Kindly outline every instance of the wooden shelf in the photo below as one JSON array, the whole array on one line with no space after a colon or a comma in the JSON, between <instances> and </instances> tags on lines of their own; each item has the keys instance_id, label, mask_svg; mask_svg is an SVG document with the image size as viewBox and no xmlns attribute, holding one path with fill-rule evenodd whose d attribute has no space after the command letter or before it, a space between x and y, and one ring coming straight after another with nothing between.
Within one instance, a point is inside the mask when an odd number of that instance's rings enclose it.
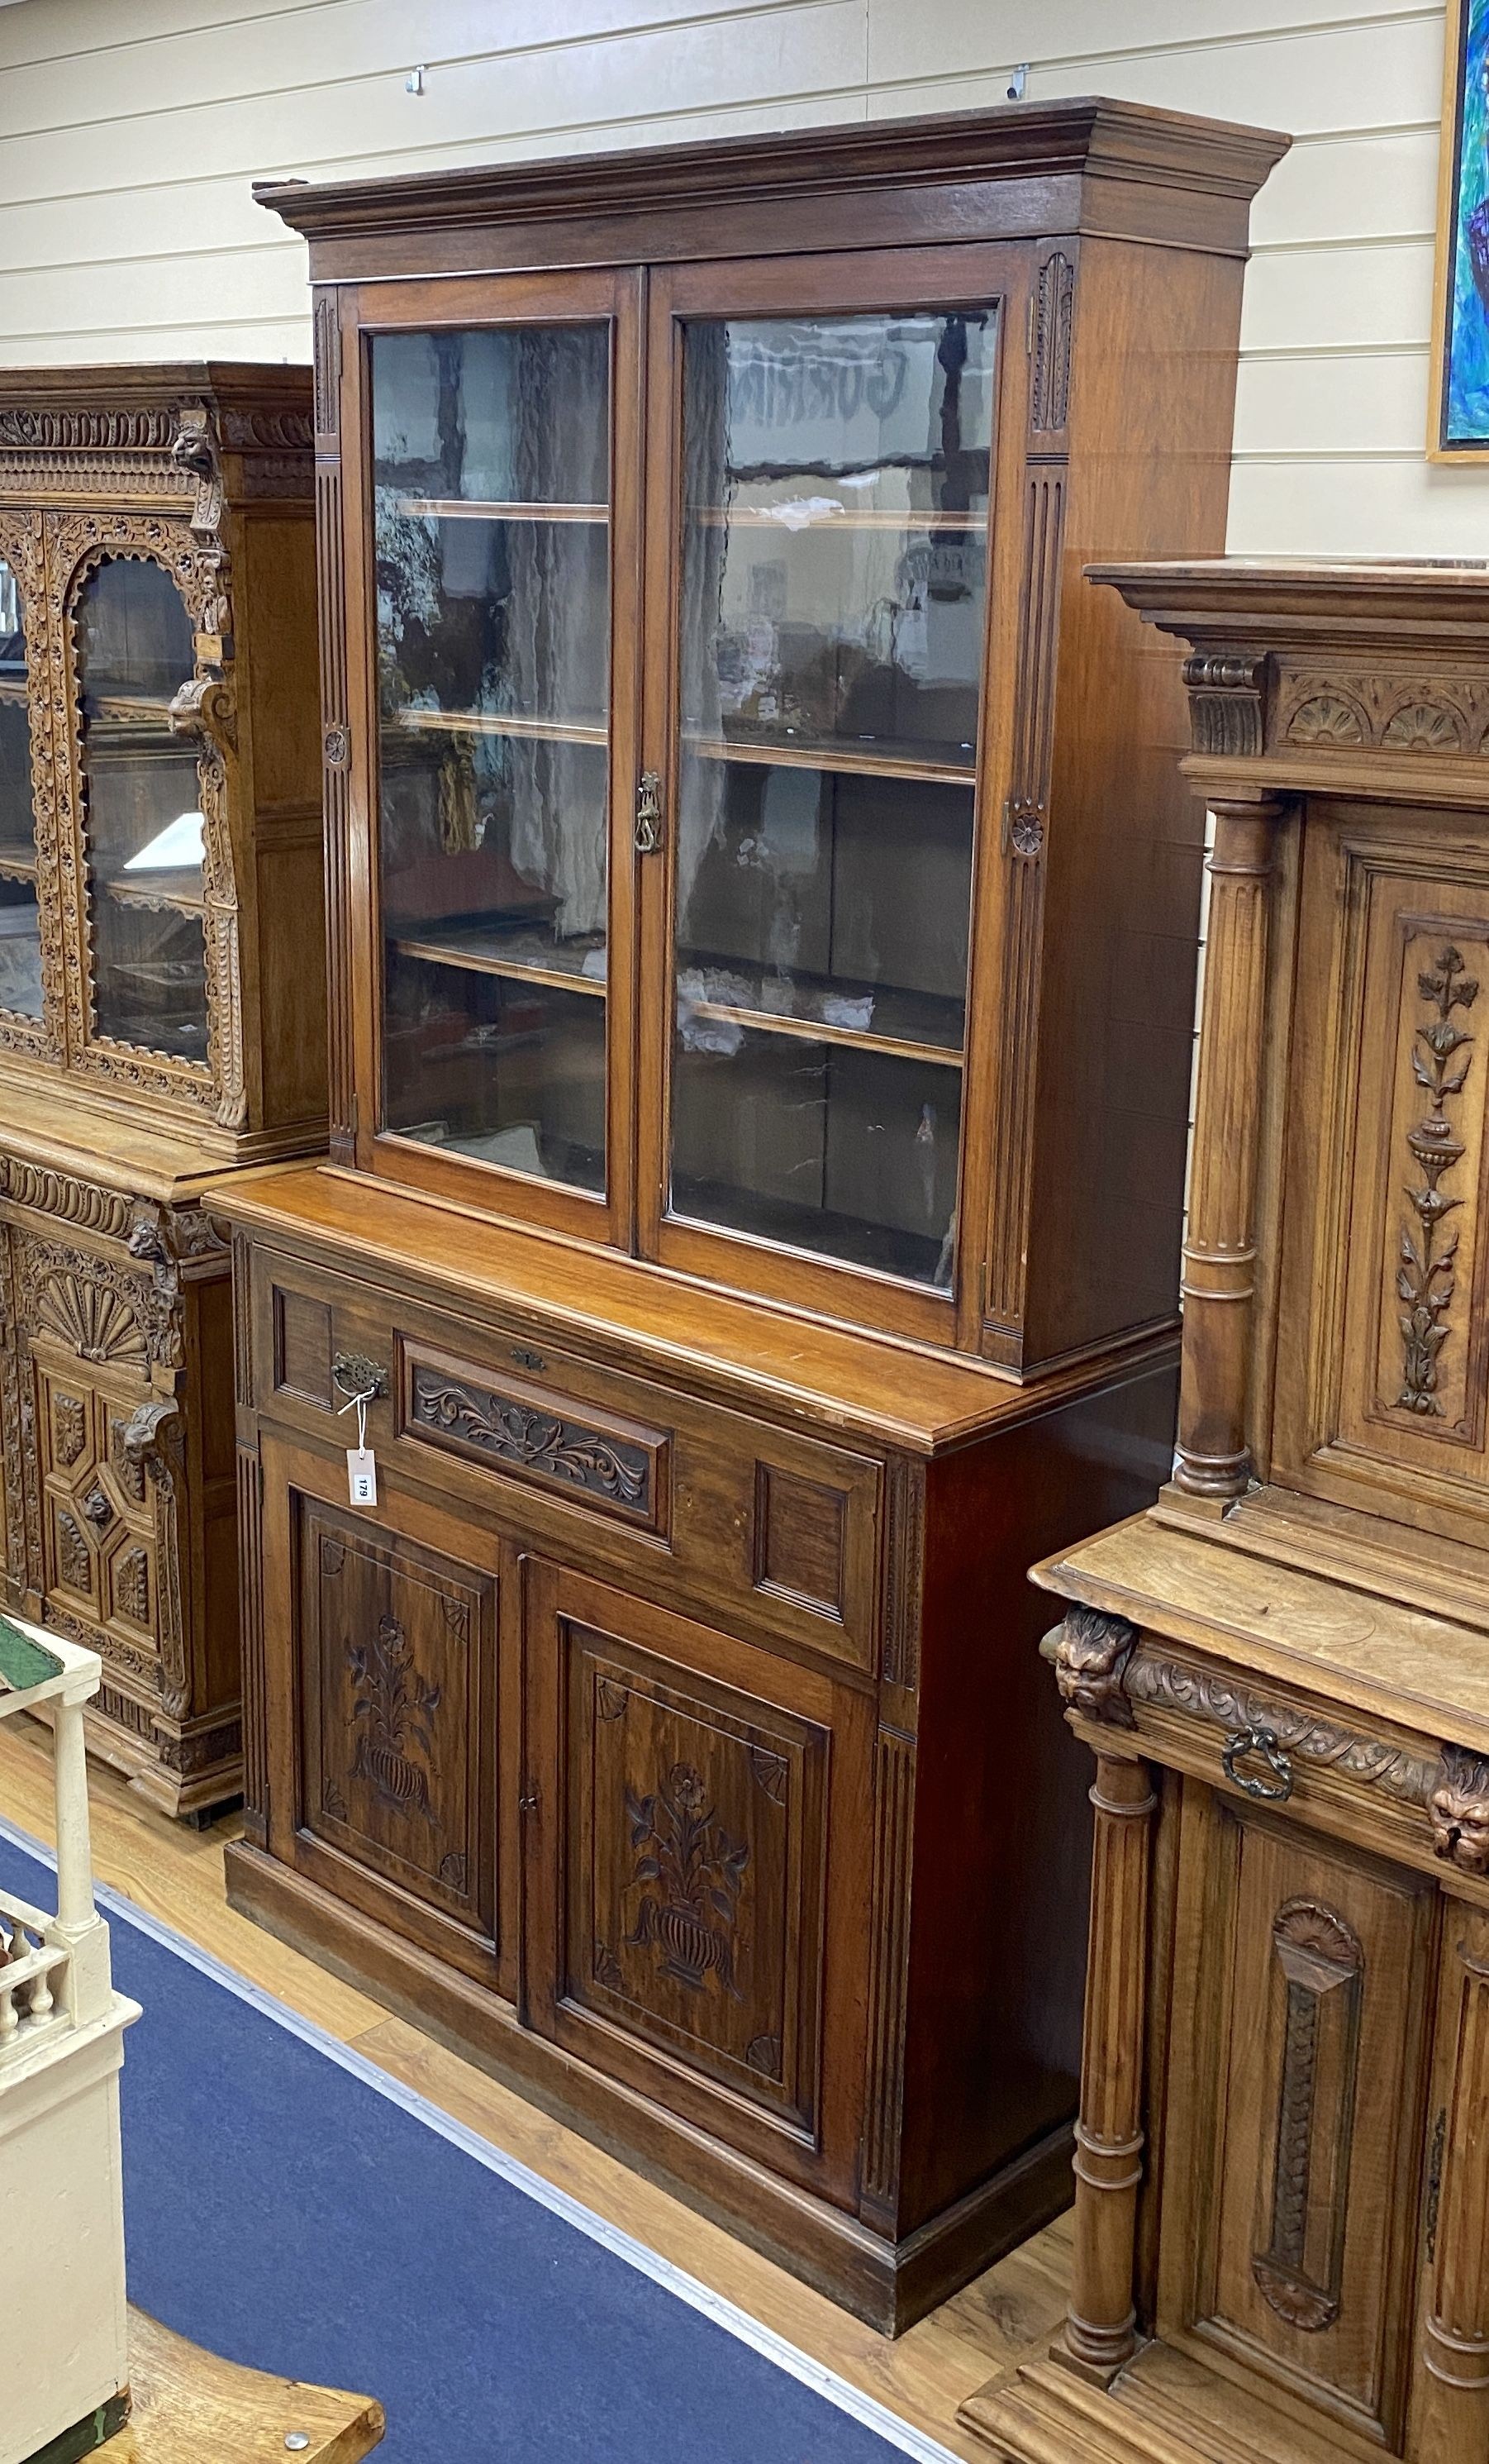
<instances>
[{"instance_id":1,"label":"wooden shelf","mask_svg":"<svg viewBox=\"0 0 1489 2464\"><path fill-rule=\"evenodd\" d=\"M789 1011L768 1008L748 979L752 971L726 957L684 953L678 971L678 992L690 1016L733 1022L745 1027L960 1068L964 1056L965 1008L961 1000L822 976L798 975L791 979L791 992L799 1006ZM861 1025L825 1020L806 1006L829 1000L873 1002L877 1023ZM717 978L721 997L694 998L686 988L689 977ZM740 988L747 997L736 1001L726 997L733 985Z\"/></svg>"},{"instance_id":2,"label":"wooden shelf","mask_svg":"<svg viewBox=\"0 0 1489 2464\"><path fill-rule=\"evenodd\" d=\"M396 510L400 515L436 518L603 525L609 524L609 505L599 503L459 499L404 496L396 499Z\"/></svg>"},{"instance_id":3,"label":"wooden shelf","mask_svg":"<svg viewBox=\"0 0 1489 2464\"><path fill-rule=\"evenodd\" d=\"M127 879L120 877L99 877L96 885L120 905L146 911L173 912L183 915L205 915L206 903L205 888L200 869L193 868Z\"/></svg>"},{"instance_id":4,"label":"wooden shelf","mask_svg":"<svg viewBox=\"0 0 1489 2464\"><path fill-rule=\"evenodd\" d=\"M471 734L529 740L608 746L608 727L603 723L566 722L504 714L459 713L405 708L397 713L396 724L406 732L417 734Z\"/></svg>"},{"instance_id":5,"label":"wooden shelf","mask_svg":"<svg viewBox=\"0 0 1489 2464\"><path fill-rule=\"evenodd\" d=\"M905 1058L960 1070L964 1063L961 1051L800 1018L707 1001L689 1002L689 1015L694 1017L734 1023L745 1028L860 1049L890 1057Z\"/></svg>"},{"instance_id":6,"label":"wooden shelf","mask_svg":"<svg viewBox=\"0 0 1489 2464\"><path fill-rule=\"evenodd\" d=\"M688 518L707 527L759 528L789 535L807 530L923 532L981 534L987 530L987 508L961 513L847 507L794 514L792 518L785 518L785 508L703 506L688 508Z\"/></svg>"},{"instance_id":7,"label":"wooden shelf","mask_svg":"<svg viewBox=\"0 0 1489 2464\"><path fill-rule=\"evenodd\" d=\"M583 975L578 966L564 966L560 949L551 946L535 955L504 944L501 935L484 933L478 927L461 933L439 935L402 935L390 937L389 947L399 955L431 964L507 979L523 980L603 1000L607 990L605 979Z\"/></svg>"},{"instance_id":8,"label":"wooden shelf","mask_svg":"<svg viewBox=\"0 0 1489 2464\"><path fill-rule=\"evenodd\" d=\"M684 751L703 759L775 767L800 768L925 782L949 782L972 787L976 781L973 757L961 763L931 759L885 738L870 745L837 739L798 743L753 739L710 738L685 732L682 739Z\"/></svg>"}]
</instances>

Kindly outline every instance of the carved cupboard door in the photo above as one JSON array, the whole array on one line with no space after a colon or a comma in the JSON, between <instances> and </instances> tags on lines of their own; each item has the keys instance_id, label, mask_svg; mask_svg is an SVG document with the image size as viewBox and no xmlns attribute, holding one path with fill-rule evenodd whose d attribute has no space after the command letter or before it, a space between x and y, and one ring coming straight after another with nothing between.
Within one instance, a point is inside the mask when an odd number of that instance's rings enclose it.
<instances>
[{"instance_id":1,"label":"carved cupboard door","mask_svg":"<svg viewBox=\"0 0 1489 2464\"><path fill-rule=\"evenodd\" d=\"M496 1983L496 1851L494 1815L496 1597L495 1561L481 1565L478 1534L383 1487L375 1516L344 1504L344 1470L296 1454L294 1468L312 1478L266 1479L266 1639L272 1656L267 1680L276 1762L294 1756L293 1825L284 1823L277 1772L274 1783L275 1851L362 1913L487 1983ZM285 1592L289 1594L290 1668L279 1662L275 1632ZM285 1708L286 1697L297 1706L291 1734ZM333 1499L339 1469L343 1503Z\"/></svg>"},{"instance_id":2,"label":"carved cupboard door","mask_svg":"<svg viewBox=\"0 0 1489 2464\"><path fill-rule=\"evenodd\" d=\"M1160 2329L1169 2340L1240 2360L1377 2448L1400 2446L1418 2232L1419 2162L1427 2085L1437 1898L1430 1881L1188 1784L1182 1823L1173 2007L1176 2022L1165 2165Z\"/></svg>"},{"instance_id":3,"label":"carved cupboard door","mask_svg":"<svg viewBox=\"0 0 1489 2464\"><path fill-rule=\"evenodd\" d=\"M855 2002L868 1897L871 1705L853 1688L561 1571L528 1561L526 1573L527 1824L527 2009L530 2021L571 2050L717 2135L851 2205L862 2059L862 2013Z\"/></svg>"}]
</instances>

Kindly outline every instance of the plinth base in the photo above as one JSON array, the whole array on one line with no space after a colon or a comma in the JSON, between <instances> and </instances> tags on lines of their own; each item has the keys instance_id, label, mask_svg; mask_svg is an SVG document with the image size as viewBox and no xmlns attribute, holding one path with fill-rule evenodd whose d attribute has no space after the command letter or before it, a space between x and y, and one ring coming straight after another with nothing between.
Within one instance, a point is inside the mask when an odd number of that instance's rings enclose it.
<instances>
[{"instance_id":1,"label":"plinth base","mask_svg":"<svg viewBox=\"0 0 1489 2464\"><path fill-rule=\"evenodd\" d=\"M960 2407L957 2420L1008 2464L1341 2464L1359 2448L1347 2446L1158 2341L1147 2345L1106 2388L1088 2383L1053 2359L1026 2363L978 2390Z\"/></svg>"}]
</instances>

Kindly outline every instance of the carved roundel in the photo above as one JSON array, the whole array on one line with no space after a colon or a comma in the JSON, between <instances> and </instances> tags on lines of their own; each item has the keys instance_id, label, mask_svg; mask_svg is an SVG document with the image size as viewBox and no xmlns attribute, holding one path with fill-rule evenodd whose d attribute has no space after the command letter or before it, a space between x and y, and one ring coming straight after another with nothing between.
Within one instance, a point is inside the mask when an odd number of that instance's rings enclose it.
<instances>
[{"instance_id":1,"label":"carved roundel","mask_svg":"<svg viewBox=\"0 0 1489 2464\"><path fill-rule=\"evenodd\" d=\"M349 759L349 739L347 730L338 724L326 729L323 740L323 756L325 766L330 769L339 771L347 767Z\"/></svg>"}]
</instances>

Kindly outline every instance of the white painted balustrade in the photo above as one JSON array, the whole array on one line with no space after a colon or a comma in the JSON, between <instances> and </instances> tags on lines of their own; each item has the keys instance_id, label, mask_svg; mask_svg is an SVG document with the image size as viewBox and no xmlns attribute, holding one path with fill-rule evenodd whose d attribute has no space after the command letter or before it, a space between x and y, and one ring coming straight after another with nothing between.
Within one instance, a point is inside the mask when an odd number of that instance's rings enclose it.
<instances>
[{"instance_id":1,"label":"white painted balustrade","mask_svg":"<svg viewBox=\"0 0 1489 2464\"><path fill-rule=\"evenodd\" d=\"M54 1749L57 1855L56 1906L52 1912L0 1885L0 2311L9 2350L26 2355L24 2370L9 2372L0 2404L0 2464L31 2464L86 2423L95 2433L118 2418L128 2380L119 2101L122 2035L139 2008L112 1990L108 1928L94 1904L82 1709L101 1680L99 1656L19 1620L0 1614L0 1719L30 1711L52 1727Z\"/></svg>"}]
</instances>

